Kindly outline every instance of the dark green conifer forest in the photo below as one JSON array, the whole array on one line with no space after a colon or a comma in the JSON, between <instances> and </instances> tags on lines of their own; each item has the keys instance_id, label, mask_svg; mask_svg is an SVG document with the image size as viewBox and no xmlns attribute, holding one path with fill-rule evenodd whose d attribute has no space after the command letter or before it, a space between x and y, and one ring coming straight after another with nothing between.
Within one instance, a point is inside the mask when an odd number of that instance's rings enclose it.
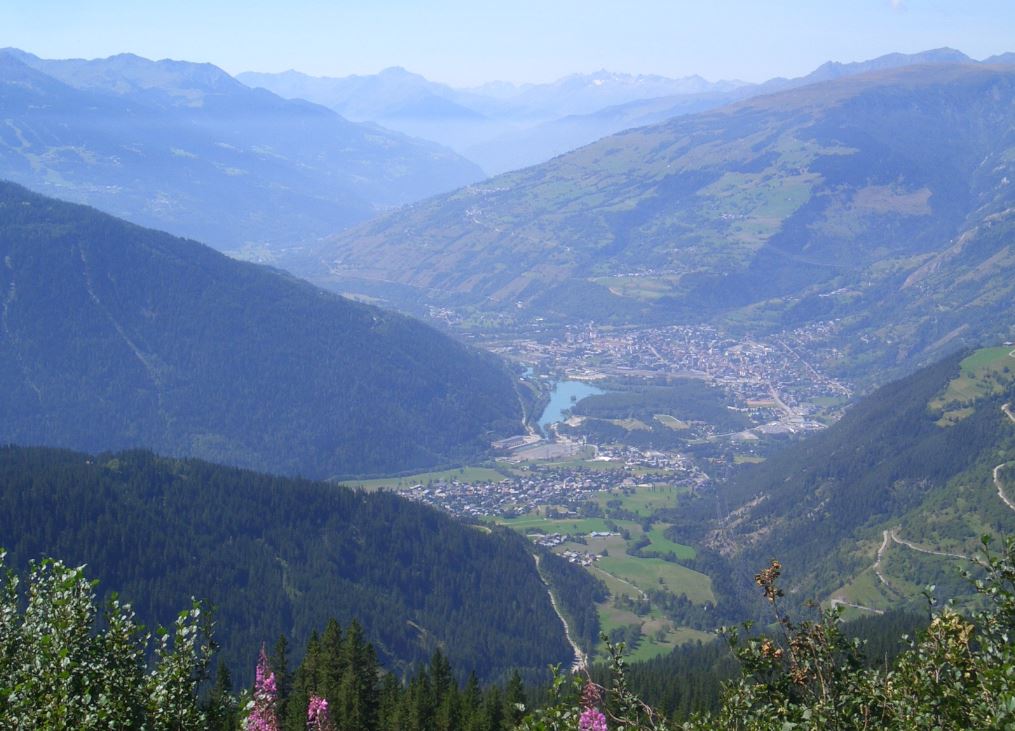
<instances>
[{"instance_id":1,"label":"dark green conifer forest","mask_svg":"<svg viewBox=\"0 0 1015 731\"><path fill-rule=\"evenodd\" d=\"M193 595L203 600L214 616L221 659L228 664L237 683L247 684L260 643L286 634L296 660L312 633L333 616L345 624L357 619L366 640L376 645L377 661L399 676L412 672L441 647L456 667L473 670L481 681L505 680L513 670L541 677L549 663L568 662L572 653L525 539L508 530L484 531L460 523L442 513L384 492L370 494L324 483L269 476L193 460L166 459L144 452L92 455L42 448L0 448L0 534L11 566L22 569L31 560L53 555L72 565L85 564L103 592L118 591L146 624L168 623ZM550 571L572 582L561 593L571 607L600 590L596 581L571 566Z\"/></svg>"}]
</instances>

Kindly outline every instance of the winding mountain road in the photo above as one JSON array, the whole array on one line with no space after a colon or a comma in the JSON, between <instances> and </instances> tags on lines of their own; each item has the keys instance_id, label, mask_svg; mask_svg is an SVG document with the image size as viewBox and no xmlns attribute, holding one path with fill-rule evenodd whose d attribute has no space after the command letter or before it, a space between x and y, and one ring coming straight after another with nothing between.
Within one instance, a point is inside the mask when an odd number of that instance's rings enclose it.
<instances>
[{"instance_id":1,"label":"winding mountain road","mask_svg":"<svg viewBox=\"0 0 1015 731\"><path fill-rule=\"evenodd\" d=\"M965 560L974 560L965 555L929 549L901 538L898 535L898 528L894 528L890 533L891 538L894 542L921 553L932 555Z\"/></svg>"},{"instance_id":2,"label":"winding mountain road","mask_svg":"<svg viewBox=\"0 0 1015 731\"><path fill-rule=\"evenodd\" d=\"M880 615L884 614L884 610L848 602L837 598L832 598L829 603L833 609L838 606L846 606Z\"/></svg>"},{"instance_id":3,"label":"winding mountain road","mask_svg":"<svg viewBox=\"0 0 1015 731\"><path fill-rule=\"evenodd\" d=\"M1015 504L1004 494L1003 487L999 474L1001 469L1010 463L1003 463L994 467L993 472L993 478L999 498L1011 509L1015 512Z\"/></svg>"},{"instance_id":4,"label":"winding mountain road","mask_svg":"<svg viewBox=\"0 0 1015 731\"><path fill-rule=\"evenodd\" d=\"M883 556L889 544L890 536L890 532L886 529L883 533L883 541L877 552L876 560L872 567L873 571L883 585L892 591L892 587L882 573L880 567Z\"/></svg>"},{"instance_id":5,"label":"winding mountain road","mask_svg":"<svg viewBox=\"0 0 1015 731\"><path fill-rule=\"evenodd\" d=\"M896 593L881 571L881 563L885 552L891 542L904 546L912 550L925 554L970 561L974 561L974 558L960 554L935 550L924 547L902 538L898 535L899 527L883 531L883 540L877 552L876 559L871 568L881 583L891 591ZM993 480L999 497L1009 509L1015 511L1015 503L1006 496L1000 476L1000 471L1012 462L1005 462L993 467ZM852 603L834 597L829 600L832 607L840 606L846 606L883 615L883 610ZM1015 425L1015 415L1010 402L1004 404L1001 409L1011 422ZM1015 349L1008 354L1015 359Z\"/></svg>"},{"instance_id":6,"label":"winding mountain road","mask_svg":"<svg viewBox=\"0 0 1015 731\"><path fill-rule=\"evenodd\" d=\"M993 479L999 498L1011 509L1015 512L1015 504L1005 495L1000 477L1000 472L1008 463L1002 463L994 467L993 472ZM1010 419L1012 423L1015 423L1015 415L1012 411L1010 402L1004 404L1001 408L1002 412ZM1015 349L1008 355L1015 358Z\"/></svg>"}]
</instances>

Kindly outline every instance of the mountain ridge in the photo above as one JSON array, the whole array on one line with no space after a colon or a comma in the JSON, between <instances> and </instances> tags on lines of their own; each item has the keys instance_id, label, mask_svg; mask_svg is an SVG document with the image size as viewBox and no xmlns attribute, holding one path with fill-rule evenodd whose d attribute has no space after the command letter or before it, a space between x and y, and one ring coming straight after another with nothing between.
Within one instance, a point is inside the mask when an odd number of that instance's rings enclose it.
<instances>
[{"instance_id":1,"label":"mountain ridge","mask_svg":"<svg viewBox=\"0 0 1015 731\"><path fill-rule=\"evenodd\" d=\"M507 174L395 212L335 238L318 249L334 280L354 292L358 284L383 297L387 281L415 289L422 300L458 308L508 311L521 321L528 317L654 322L734 316L760 326L797 325L822 315L842 317L852 339L873 336L902 360L910 358L884 333L876 312L909 275L990 217L1012 208L1008 148L1015 144L1008 121L1015 98L1015 72L1010 68L952 64L881 70L756 97L729 106L614 135L539 166ZM1005 307L995 298L996 307L966 343L1002 335ZM948 320L978 299L975 291L948 305ZM924 317L929 329L919 339L929 344L948 333ZM994 236L995 249L987 258L1006 246ZM905 347L916 352L924 346L911 342Z\"/></svg>"},{"instance_id":2,"label":"mountain ridge","mask_svg":"<svg viewBox=\"0 0 1015 731\"><path fill-rule=\"evenodd\" d=\"M1015 396L1015 353L1010 346L960 352L881 388L848 409L842 420L828 429L767 459L766 463L744 469L722 488L721 502L730 509L713 536L730 555L755 567L775 556L786 566L787 590L801 602L809 598L858 605L876 613L919 600L921 587L937 583L943 598L970 593L957 569L974 567L963 560L975 554L982 534L1001 536L1015 531L1015 512L1005 498L999 479L1010 480L1010 460L1015 444L1015 421L1004 408Z\"/></svg>"},{"instance_id":3,"label":"mountain ridge","mask_svg":"<svg viewBox=\"0 0 1015 731\"><path fill-rule=\"evenodd\" d=\"M101 593L117 592L149 626L170 625L180 607L196 596L214 616L222 660L249 682L255 650L285 634L297 656L313 632L320 632L329 619L358 620L389 671L408 676L440 647L464 675L471 670L484 680L502 680L516 667L535 677L550 663L568 661L571 650L525 539L508 531L479 531L441 512L385 492L365 493L335 485L257 473L195 460L168 459L145 451L91 454L35 447L0 446L0 528L10 565L23 569L29 561L57 555L70 565L88 564L89 576L101 580ZM561 569L576 582L592 582L591 577L565 563Z\"/></svg>"},{"instance_id":4,"label":"mountain ridge","mask_svg":"<svg viewBox=\"0 0 1015 731\"><path fill-rule=\"evenodd\" d=\"M298 245L365 219L381 210L482 178L479 168L441 146L369 125L354 124L326 108L303 101L287 101L264 90L251 90L215 66L167 60L156 62L130 55L91 60L48 61L24 52L2 51L0 86L9 122L0 133L0 176L39 190L93 205L141 224L172 229L174 233L209 241L225 250L253 249L255 254ZM36 74L28 87L23 82L30 69Z\"/></svg>"},{"instance_id":5,"label":"mountain ridge","mask_svg":"<svg viewBox=\"0 0 1015 731\"><path fill-rule=\"evenodd\" d=\"M490 439L521 429L522 408L513 377L495 357L474 350L411 319L327 293L284 273L228 258L196 242L137 227L88 208L45 198L10 183L0 183L0 288L4 293L0 334L0 371L5 408L0 416L0 440L97 451L142 446L175 455L194 456L281 473L321 477L410 470L451 463L485 453Z\"/></svg>"}]
</instances>

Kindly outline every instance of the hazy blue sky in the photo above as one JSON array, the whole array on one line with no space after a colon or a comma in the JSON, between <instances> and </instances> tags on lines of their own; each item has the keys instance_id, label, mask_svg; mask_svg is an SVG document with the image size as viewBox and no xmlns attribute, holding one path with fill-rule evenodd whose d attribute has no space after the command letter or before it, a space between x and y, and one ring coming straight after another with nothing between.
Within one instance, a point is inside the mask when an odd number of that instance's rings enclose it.
<instances>
[{"instance_id":1,"label":"hazy blue sky","mask_svg":"<svg viewBox=\"0 0 1015 731\"><path fill-rule=\"evenodd\" d=\"M948 45L977 58L1015 49L1015 0L716 0L692 2L677 0L512 0L501 2L454 0L265 1L261 0L0 0L0 46L15 46L49 58L105 56L127 51L150 57L212 62L233 73L245 70L278 71L293 68L317 75L369 73L397 64L436 80L464 86L489 80L546 81L571 73L600 69L679 76L697 73L710 79L737 78L749 81L804 74L826 60L862 60L893 51L911 52Z\"/></svg>"}]
</instances>

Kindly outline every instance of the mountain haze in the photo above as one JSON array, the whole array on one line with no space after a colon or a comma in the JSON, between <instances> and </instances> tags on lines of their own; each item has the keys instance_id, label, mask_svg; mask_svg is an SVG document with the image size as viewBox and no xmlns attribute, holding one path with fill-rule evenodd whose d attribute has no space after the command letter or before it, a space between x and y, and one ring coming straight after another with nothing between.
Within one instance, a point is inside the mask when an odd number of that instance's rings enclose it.
<instances>
[{"instance_id":1,"label":"mountain haze","mask_svg":"<svg viewBox=\"0 0 1015 731\"><path fill-rule=\"evenodd\" d=\"M809 74L796 78L775 78L759 84L742 84L724 81L713 85L689 85L678 92L660 90L659 94L647 94L640 98L620 102L585 113L574 113L525 129L508 132L495 139L462 149L463 154L483 165L489 172L501 172L536 164L607 136L629 129L660 123L675 117L706 111L754 97L808 85L813 83L856 75L875 70L885 70L915 65L973 64L978 63L958 50L943 48L912 54L893 53L866 61L849 63L827 62ZM1002 58L984 59L983 64L1002 63Z\"/></svg>"},{"instance_id":2,"label":"mountain haze","mask_svg":"<svg viewBox=\"0 0 1015 731\"><path fill-rule=\"evenodd\" d=\"M205 240L225 249L293 246L369 218L374 213L479 179L482 171L449 150L376 127L349 122L328 109L307 102L285 100L264 90L251 90L215 66L168 60L154 62L129 54L94 60L47 60L13 49L0 52L0 90L6 122L0 133L0 176L49 194L88 203L138 223Z\"/></svg>"},{"instance_id":3,"label":"mountain haze","mask_svg":"<svg viewBox=\"0 0 1015 731\"><path fill-rule=\"evenodd\" d=\"M733 81L709 82L699 76L673 79L655 75L636 75L599 71L588 74L573 74L550 83L516 85L499 82L462 90L430 81L397 66L372 75L339 78L313 77L292 70L278 74L243 72L236 78L249 86L267 89L284 97L305 99L329 107L351 120L376 122L386 127L444 144L480 164L486 171L495 173L536 163L595 139L576 136L566 123L561 130L543 135L541 131L566 120L619 104L668 95L688 95L728 92L746 85ZM619 129L610 128L599 137Z\"/></svg>"},{"instance_id":4,"label":"mountain haze","mask_svg":"<svg viewBox=\"0 0 1015 731\"><path fill-rule=\"evenodd\" d=\"M511 374L493 357L471 349L415 321L330 294L278 271L232 260L200 244L132 225L91 209L46 198L9 183L0 184L0 291L4 292L0 322L0 442L57 446L96 451L141 446L176 455L196 456L276 472L318 477L417 469L473 457L487 450L490 438L520 430L521 406Z\"/></svg>"}]
</instances>

